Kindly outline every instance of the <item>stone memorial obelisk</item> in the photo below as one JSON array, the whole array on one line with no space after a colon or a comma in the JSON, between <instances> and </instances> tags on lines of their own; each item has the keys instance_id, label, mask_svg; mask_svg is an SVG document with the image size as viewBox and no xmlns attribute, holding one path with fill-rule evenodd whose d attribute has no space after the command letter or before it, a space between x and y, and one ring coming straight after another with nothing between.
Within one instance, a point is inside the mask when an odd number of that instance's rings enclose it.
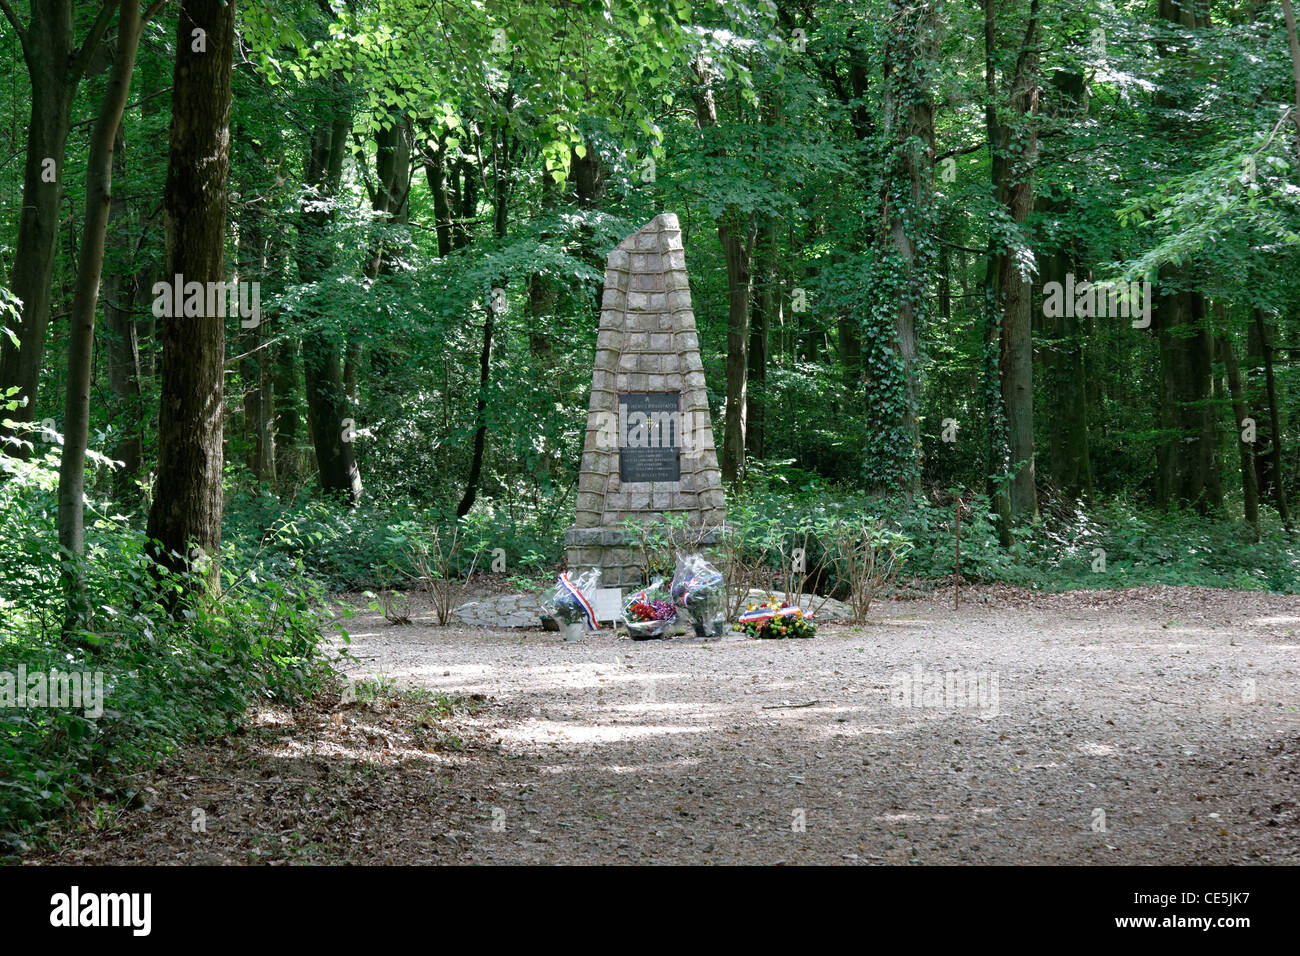
<instances>
[{"instance_id":1,"label":"stone memorial obelisk","mask_svg":"<svg viewBox=\"0 0 1300 956\"><path fill-rule=\"evenodd\" d=\"M704 542L714 541L725 516L725 501L714 441L679 223L674 214L662 214L623 241L608 257L585 441L579 477L575 526L566 533L566 558L570 571L600 566L603 587L627 587L641 584L641 566L622 525L628 518L640 523L681 514Z\"/></svg>"}]
</instances>

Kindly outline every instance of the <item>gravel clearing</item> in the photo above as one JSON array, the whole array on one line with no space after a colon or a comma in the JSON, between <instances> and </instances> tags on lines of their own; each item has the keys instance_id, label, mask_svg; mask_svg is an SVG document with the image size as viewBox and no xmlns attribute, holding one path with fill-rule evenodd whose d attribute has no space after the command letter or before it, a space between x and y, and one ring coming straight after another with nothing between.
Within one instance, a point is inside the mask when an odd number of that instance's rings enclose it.
<instances>
[{"instance_id":1,"label":"gravel clearing","mask_svg":"<svg viewBox=\"0 0 1300 956\"><path fill-rule=\"evenodd\" d=\"M393 626L369 611L352 620L352 677L380 677L441 692L488 695L492 705L473 718L499 746L475 775L489 805L444 835L462 862L523 863L1292 863L1300 857L1300 598L1191 587L1043 594L993 587L964 590L962 608L953 612L951 591L877 605L868 626L825 625L813 641L634 642L603 631L568 646L553 632L436 628L430 608L415 605L410 626Z\"/></svg>"}]
</instances>

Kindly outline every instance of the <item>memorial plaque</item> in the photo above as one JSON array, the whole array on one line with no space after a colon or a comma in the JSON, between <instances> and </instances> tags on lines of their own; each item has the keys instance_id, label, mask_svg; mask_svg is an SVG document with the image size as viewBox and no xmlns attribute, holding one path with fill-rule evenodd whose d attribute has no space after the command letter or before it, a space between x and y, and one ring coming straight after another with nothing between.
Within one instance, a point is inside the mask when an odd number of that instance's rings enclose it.
<instances>
[{"instance_id":1,"label":"memorial plaque","mask_svg":"<svg viewBox=\"0 0 1300 956\"><path fill-rule=\"evenodd\" d=\"M680 482L679 396L677 392L622 393L619 397L620 445L620 479L622 483Z\"/></svg>"}]
</instances>

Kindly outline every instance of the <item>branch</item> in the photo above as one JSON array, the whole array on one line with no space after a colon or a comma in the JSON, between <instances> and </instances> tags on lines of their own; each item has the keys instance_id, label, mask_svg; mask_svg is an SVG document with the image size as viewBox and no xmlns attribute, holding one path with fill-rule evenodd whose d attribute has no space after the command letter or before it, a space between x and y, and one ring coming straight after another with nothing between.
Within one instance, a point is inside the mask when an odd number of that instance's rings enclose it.
<instances>
[{"instance_id":1,"label":"branch","mask_svg":"<svg viewBox=\"0 0 1300 956\"><path fill-rule=\"evenodd\" d=\"M142 27L150 21L161 9L167 2L167 0L155 0L146 10L141 17L140 23Z\"/></svg>"},{"instance_id":2,"label":"branch","mask_svg":"<svg viewBox=\"0 0 1300 956\"><path fill-rule=\"evenodd\" d=\"M158 96L170 92L172 88L171 85L148 94L125 108L124 112L140 106L152 99ZM69 129L76 129L85 126L90 125L95 122L96 117L90 117L71 124Z\"/></svg>"},{"instance_id":3,"label":"branch","mask_svg":"<svg viewBox=\"0 0 1300 956\"><path fill-rule=\"evenodd\" d=\"M26 32L10 4L9 0L0 0L0 11L2 11L10 22L16 32L25 53L27 44Z\"/></svg>"},{"instance_id":4,"label":"branch","mask_svg":"<svg viewBox=\"0 0 1300 956\"><path fill-rule=\"evenodd\" d=\"M978 142L969 146L959 148L955 148L935 156L936 163L944 159L967 154L981 150L988 146L987 142Z\"/></svg>"},{"instance_id":5,"label":"branch","mask_svg":"<svg viewBox=\"0 0 1300 956\"><path fill-rule=\"evenodd\" d=\"M75 83L80 81L96 48L102 40L112 19L115 8L114 0L105 0L83 43L74 56L71 68L71 78Z\"/></svg>"}]
</instances>

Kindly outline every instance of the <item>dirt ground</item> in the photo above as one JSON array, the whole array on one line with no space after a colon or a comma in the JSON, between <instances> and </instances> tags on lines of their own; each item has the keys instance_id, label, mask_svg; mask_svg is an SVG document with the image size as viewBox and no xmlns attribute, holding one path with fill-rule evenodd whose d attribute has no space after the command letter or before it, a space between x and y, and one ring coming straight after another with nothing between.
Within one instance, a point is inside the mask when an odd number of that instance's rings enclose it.
<instances>
[{"instance_id":1,"label":"dirt ground","mask_svg":"<svg viewBox=\"0 0 1300 956\"><path fill-rule=\"evenodd\" d=\"M382 702L334 704L308 713L262 715L250 734L195 755L150 780L147 804L66 841L52 862L872 863L1294 863L1300 861L1300 598L1195 588L1160 588L1044 595L997 587L968 591L954 613L951 591L878 605L866 627L827 626L811 641L633 642L603 630L574 645L543 631L473 631L434 627L432 610L415 602L410 625L394 626L369 611L351 621L351 674L398 691ZM452 697L454 708L435 714L421 689ZM195 808L205 811L206 832L189 825Z\"/></svg>"}]
</instances>

